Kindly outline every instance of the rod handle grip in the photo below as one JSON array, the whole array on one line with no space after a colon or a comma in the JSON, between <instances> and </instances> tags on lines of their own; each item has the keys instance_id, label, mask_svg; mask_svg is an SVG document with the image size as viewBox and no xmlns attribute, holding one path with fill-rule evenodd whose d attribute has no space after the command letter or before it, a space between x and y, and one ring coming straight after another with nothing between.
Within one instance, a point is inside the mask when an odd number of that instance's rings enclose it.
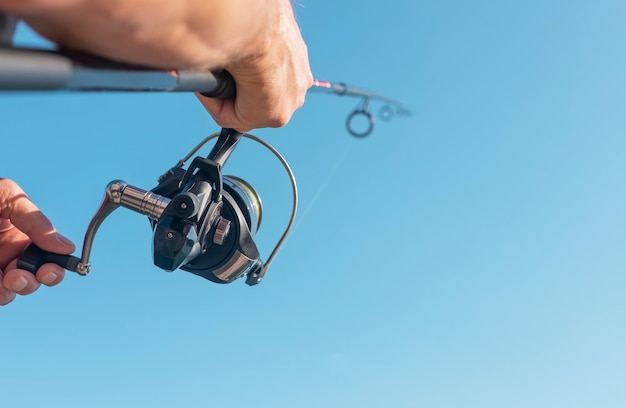
<instances>
[{"instance_id":1,"label":"rod handle grip","mask_svg":"<svg viewBox=\"0 0 626 408\"><path fill-rule=\"evenodd\" d=\"M223 99L223 100L230 99L235 99L236 95L236 85L234 80L231 74L225 70L213 72L217 84L214 90L207 92L199 93L203 96L210 98Z\"/></svg>"}]
</instances>

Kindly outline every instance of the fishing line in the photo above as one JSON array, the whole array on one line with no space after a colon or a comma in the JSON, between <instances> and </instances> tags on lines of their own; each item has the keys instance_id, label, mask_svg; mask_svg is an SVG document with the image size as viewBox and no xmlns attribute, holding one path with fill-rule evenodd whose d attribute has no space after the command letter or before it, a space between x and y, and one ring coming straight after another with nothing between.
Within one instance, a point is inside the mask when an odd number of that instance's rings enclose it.
<instances>
[{"instance_id":1,"label":"fishing line","mask_svg":"<svg viewBox=\"0 0 626 408\"><path fill-rule=\"evenodd\" d=\"M326 177L319 187L318 189L305 208L300 214L301 214L292 229L292 232L295 232L311 210L321 196L324 191L330 183L330 181L334 178L335 174L346 159L348 155L353 149L353 144L351 143L346 146L346 147L342 153L337 159L334 165L328 173Z\"/></svg>"}]
</instances>

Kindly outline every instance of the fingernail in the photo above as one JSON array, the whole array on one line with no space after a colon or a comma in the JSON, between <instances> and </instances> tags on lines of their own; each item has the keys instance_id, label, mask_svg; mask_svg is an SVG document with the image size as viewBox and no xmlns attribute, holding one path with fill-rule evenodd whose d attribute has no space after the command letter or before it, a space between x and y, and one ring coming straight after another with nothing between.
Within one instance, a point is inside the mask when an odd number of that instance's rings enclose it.
<instances>
[{"instance_id":1,"label":"fingernail","mask_svg":"<svg viewBox=\"0 0 626 408\"><path fill-rule=\"evenodd\" d=\"M7 230L12 228L12 225L9 219L0 218L0 232Z\"/></svg>"},{"instance_id":2,"label":"fingernail","mask_svg":"<svg viewBox=\"0 0 626 408\"><path fill-rule=\"evenodd\" d=\"M16 280L14 285L12 285L12 290L16 292L18 292L24 289L25 289L28 284L28 280L24 277L22 276Z\"/></svg>"},{"instance_id":3,"label":"fingernail","mask_svg":"<svg viewBox=\"0 0 626 408\"><path fill-rule=\"evenodd\" d=\"M58 275L57 274L53 272L50 272L46 274L40 279L40 282L46 285L50 285L55 283L57 281L58 277Z\"/></svg>"},{"instance_id":4,"label":"fingernail","mask_svg":"<svg viewBox=\"0 0 626 408\"><path fill-rule=\"evenodd\" d=\"M74 246L74 243L69 239L62 235L58 233L56 235L56 239L61 243L67 246Z\"/></svg>"}]
</instances>

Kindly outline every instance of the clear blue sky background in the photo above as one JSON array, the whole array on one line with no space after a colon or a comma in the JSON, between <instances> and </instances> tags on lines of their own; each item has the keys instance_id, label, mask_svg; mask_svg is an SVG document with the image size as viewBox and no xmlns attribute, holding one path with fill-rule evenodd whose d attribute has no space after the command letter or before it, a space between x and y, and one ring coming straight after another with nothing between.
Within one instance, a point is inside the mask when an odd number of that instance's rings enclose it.
<instances>
[{"instance_id":1,"label":"clear blue sky background","mask_svg":"<svg viewBox=\"0 0 626 408\"><path fill-rule=\"evenodd\" d=\"M297 227L261 285L250 289L241 281L223 287L182 271L166 273L151 265L149 224L142 216L120 209L107 220L96 238L90 276L68 275L61 286L43 289L0 310L0 405L10 407L355 407L622 407L626 405L626 296L626 196L625 192L626 4L620 0L499 2L495 1L302 1L297 11L316 77L358 85L403 101L415 115L379 125L368 139L354 139L343 130L345 117L359 101L315 93L284 129L256 131L285 155L297 175L302 199ZM192 96L96 94L12 95L0 95L1 175L17 180L63 233L79 243L109 181L119 178L142 188L154 187L156 178L216 127ZM244 140L225 170L251 182L263 197L266 214L257 239L265 259L287 222L290 196L288 180L269 152ZM29 42L33 36L21 30L19 39Z\"/></svg>"}]
</instances>

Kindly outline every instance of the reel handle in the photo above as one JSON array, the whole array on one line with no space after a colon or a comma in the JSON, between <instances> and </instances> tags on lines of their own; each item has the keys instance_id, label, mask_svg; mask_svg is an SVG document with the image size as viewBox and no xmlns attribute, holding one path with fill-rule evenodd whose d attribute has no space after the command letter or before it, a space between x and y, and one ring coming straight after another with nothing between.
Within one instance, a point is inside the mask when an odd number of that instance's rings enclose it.
<instances>
[{"instance_id":1,"label":"reel handle","mask_svg":"<svg viewBox=\"0 0 626 408\"><path fill-rule=\"evenodd\" d=\"M94 239L97 231L102 223L113 211L121 206L147 216L152 219L158 219L170 201L168 198L132 186L121 180L113 180L107 187L101 204L88 226L83 243L81 258L69 255L64 255L46 251L31 243L18 259L17 264L18 268L26 270L34 274L44 263L54 263L70 271L76 272L80 275L84 276L88 274L91 266L89 260Z\"/></svg>"}]
</instances>

